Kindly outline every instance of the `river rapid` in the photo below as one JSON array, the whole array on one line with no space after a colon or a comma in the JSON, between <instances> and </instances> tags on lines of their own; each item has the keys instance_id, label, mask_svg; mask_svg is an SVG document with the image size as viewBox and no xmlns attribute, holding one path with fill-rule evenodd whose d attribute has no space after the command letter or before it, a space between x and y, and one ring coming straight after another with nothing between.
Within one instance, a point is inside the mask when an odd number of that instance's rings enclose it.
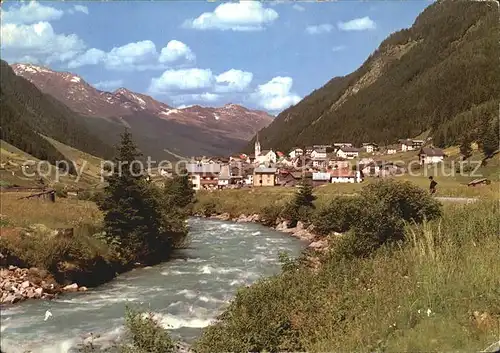
<instances>
[{"instance_id":1,"label":"river rapid","mask_svg":"<svg viewBox=\"0 0 500 353\"><path fill-rule=\"evenodd\" d=\"M100 335L98 343L106 345L117 339L123 331L125 308L126 304L154 312L166 328L170 329L173 337L189 343L195 339L226 306L240 286L251 284L261 277L274 274L280 271L279 253L284 251L293 257L298 256L305 244L297 239L257 224L224 222L215 220L193 218L189 220L191 247L178 252L173 260L156 266L138 269L121 275L111 282L83 293L65 294L52 301L34 300L3 308L1 312L1 348L4 353L16 353L28 350L38 353L68 353L92 333ZM53 316L44 321L47 309Z\"/></svg>"}]
</instances>

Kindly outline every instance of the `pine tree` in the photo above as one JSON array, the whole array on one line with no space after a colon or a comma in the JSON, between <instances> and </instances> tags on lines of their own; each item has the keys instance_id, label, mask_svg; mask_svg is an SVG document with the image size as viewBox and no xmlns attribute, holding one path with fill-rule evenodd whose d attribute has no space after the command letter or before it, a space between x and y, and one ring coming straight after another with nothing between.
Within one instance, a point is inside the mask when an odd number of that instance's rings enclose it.
<instances>
[{"instance_id":1,"label":"pine tree","mask_svg":"<svg viewBox=\"0 0 500 353\"><path fill-rule=\"evenodd\" d=\"M103 198L99 201L98 206L105 213L104 220L106 235L112 243L119 243L120 251L126 261L148 261L156 252L165 251L169 252L169 239L162 223L161 205L153 190L154 186L145 181L145 177L138 159L141 155L133 141L130 133L126 130L121 136L121 143L117 150L117 154L114 160L114 167L110 175L106 179L108 184L105 189Z\"/></svg>"},{"instance_id":2,"label":"pine tree","mask_svg":"<svg viewBox=\"0 0 500 353\"><path fill-rule=\"evenodd\" d=\"M313 201L317 198L313 194L313 189L311 184L306 181L305 174L302 179L297 192L294 199L294 204L296 208L305 207L314 208Z\"/></svg>"},{"instance_id":3,"label":"pine tree","mask_svg":"<svg viewBox=\"0 0 500 353\"><path fill-rule=\"evenodd\" d=\"M194 191L186 171L184 169L179 175L175 175L172 180L168 181L165 185L165 193L168 200L170 204L176 207L183 209L188 209L192 205L194 197Z\"/></svg>"},{"instance_id":4,"label":"pine tree","mask_svg":"<svg viewBox=\"0 0 500 353\"><path fill-rule=\"evenodd\" d=\"M499 149L500 140L499 139L499 119L497 118L491 122L487 125L488 127L484 131L481 137L481 143L482 149L486 157L490 157L493 153Z\"/></svg>"},{"instance_id":5,"label":"pine tree","mask_svg":"<svg viewBox=\"0 0 500 353\"><path fill-rule=\"evenodd\" d=\"M290 226L295 226L299 220L300 221L308 223L310 220L312 211L315 207L313 201L317 198L312 194L313 189L306 179L304 175L296 193L293 199L284 209L282 215L285 218L290 221Z\"/></svg>"},{"instance_id":6,"label":"pine tree","mask_svg":"<svg viewBox=\"0 0 500 353\"><path fill-rule=\"evenodd\" d=\"M462 139L460 146L460 152L462 155L463 160L465 160L472 156L472 148L471 146L472 140L470 136L471 135L465 135Z\"/></svg>"}]
</instances>

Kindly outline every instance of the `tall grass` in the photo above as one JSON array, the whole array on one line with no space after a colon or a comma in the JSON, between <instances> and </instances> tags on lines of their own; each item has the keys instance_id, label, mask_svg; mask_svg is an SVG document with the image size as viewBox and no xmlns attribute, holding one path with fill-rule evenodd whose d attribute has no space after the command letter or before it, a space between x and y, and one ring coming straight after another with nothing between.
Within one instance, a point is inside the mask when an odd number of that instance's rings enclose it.
<instances>
[{"instance_id":1,"label":"tall grass","mask_svg":"<svg viewBox=\"0 0 500 353\"><path fill-rule=\"evenodd\" d=\"M376 251L371 257L343 259L333 255L324 259L322 268L316 273L300 266L289 269L277 276L259 281L256 285L240 290L232 304L214 325L205 330L196 347L198 352L230 351L308 351L313 352L336 351L434 351L479 351L500 338L500 261L499 208L497 203L485 201L470 205L446 205L442 218L419 225L409 224L406 228L406 241L397 246L385 246Z\"/></svg>"},{"instance_id":2,"label":"tall grass","mask_svg":"<svg viewBox=\"0 0 500 353\"><path fill-rule=\"evenodd\" d=\"M55 203L40 199L18 199L29 194L12 192L12 193L0 193L1 208L1 212L11 226L26 227L33 224L43 224L50 228L77 227L81 225L89 224L96 225L101 223L102 219L102 214L98 209L95 203L73 199L57 198Z\"/></svg>"}]
</instances>

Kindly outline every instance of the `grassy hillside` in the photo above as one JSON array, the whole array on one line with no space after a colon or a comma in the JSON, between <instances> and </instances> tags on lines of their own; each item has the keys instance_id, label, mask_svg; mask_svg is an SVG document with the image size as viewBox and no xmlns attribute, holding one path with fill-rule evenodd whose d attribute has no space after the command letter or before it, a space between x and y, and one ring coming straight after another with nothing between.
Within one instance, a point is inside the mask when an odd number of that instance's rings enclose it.
<instances>
[{"instance_id":1,"label":"grassy hillside","mask_svg":"<svg viewBox=\"0 0 500 353\"><path fill-rule=\"evenodd\" d=\"M338 218L345 219L351 226L342 236L331 231L318 238L331 244L328 253L314 255L319 257L319 268L311 269L308 261L283 259L283 273L263 280L247 288L241 288L228 308L213 325L206 329L195 347L197 352L327 352L346 351L369 352L407 352L480 351L498 340L500 320L499 263L497 259L500 246L498 235L499 210L497 201L482 201L469 205L444 204L441 215L434 214L431 221L408 219L396 226L391 226L398 216L394 213L379 213L378 207L386 203L402 205L408 212L413 206L419 212L432 203L424 191L422 198L397 186L389 192L390 196L382 196L370 201L370 195L356 207L361 207L361 211L350 210L358 215L353 220L344 212L348 199L337 199L328 204L318 205L311 220L317 228L327 225L339 227ZM374 237L390 234L381 247L374 248L370 245ZM395 233L402 234L398 240L388 240ZM336 215L330 216L325 210L333 211ZM387 224L393 231L385 233ZM375 203L368 206L366 201Z\"/></svg>"},{"instance_id":2,"label":"grassy hillside","mask_svg":"<svg viewBox=\"0 0 500 353\"><path fill-rule=\"evenodd\" d=\"M65 158L59 151L39 134L50 137L88 153L104 157L109 157L113 154L111 147L91 134L82 121L80 116L52 97L41 92L32 84L23 78L15 75L11 68L5 61L0 61L1 72L0 85L0 107L2 126L2 139L16 147L42 160L47 160L54 163Z\"/></svg>"},{"instance_id":3,"label":"grassy hillside","mask_svg":"<svg viewBox=\"0 0 500 353\"><path fill-rule=\"evenodd\" d=\"M498 108L500 92L500 49L498 45L499 25L497 4L490 2L438 1L431 5L419 15L412 27L390 35L359 69L347 76L334 78L324 86L313 92L296 105L282 112L270 126L259 132L259 139L264 146L287 150L293 146L340 141L350 141L357 143L372 141L383 144L394 143L398 138L413 137L430 130L436 144L442 146L457 144L463 135L472 133L477 141L493 119L498 119ZM253 140L247 149L252 148Z\"/></svg>"},{"instance_id":4,"label":"grassy hillside","mask_svg":"<svg viewBox=\"0 0 500 353\"><path fill-rule=\"evenodd\" d=\"M41 170L45 184L55 187L87 188L96 186L100 184L100 180L99 176L101 159L73 148L57 141L43 136L40 137L58 152L62 156L59 160L64 159L76 163L76 169L81 174L78 180L75 175L64 175L63 171L58 171L54 165L43 163ZM11 186L38 187L40 176L37 172L36 167L28 167L27 173L23 173L22 166L29 161L39 162L41 160L0 139L0 157L2 162L0 168L0 182L2 186ZM35 173L35 176L28 176L28 172L30 174Z\"/></svg>"}]
</instances>

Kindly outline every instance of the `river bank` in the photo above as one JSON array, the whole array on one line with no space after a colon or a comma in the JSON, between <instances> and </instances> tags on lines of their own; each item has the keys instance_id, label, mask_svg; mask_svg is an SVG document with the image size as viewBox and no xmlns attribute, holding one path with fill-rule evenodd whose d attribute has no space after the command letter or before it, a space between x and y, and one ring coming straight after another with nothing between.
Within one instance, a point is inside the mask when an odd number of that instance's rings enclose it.
<instances>
[{"instance_id":1,"label":"river bank","mask_svg":"<svg viewBox=\"0 0 500 353\"><path fill-rule=\"evenodd\" d=\"M209 325L229 304L239 287L249 286L261 278L279 273L281 269L279 253L288 252L291 258L298 257L307 243L254 223L239 223L197 218L190 218L189 224L190 247L178 251L170 261L155 266L139 268L120 275L112 281L82 293L68 293L49 301L30 300L7 307L1 313L5 329L2 333L2 349L8 353L28 350L39 352L63 353L69 347L82 342L90 332L100 336L95 343L102 344L118 340L124 320L124 309L126 304L153 312L163 327L168 328L173 338L190 344L200 336L202 329ZM43 316L47 309L54 315L45 322ZM20 341L24 344L21 348L14 349Z\"/></svg>"},{"instance_id":2,"label":"river bank","mask_svg":"<svg viewBox=\"0 0 500 353\"><path fill-rule=\"evenodd\" d=\"M318 229L345 227L339 220L348 220L349 229L322 258L318 271L312 271L300 263L285 267L280 275L260 281L239 293L221 318L203 332L195 347L198 353L221 351L379 351L479 351L498 339L498 326L500 318L498 311L499 263L497 259L500 248L498 233L499 212L498 203L481 201L469 204L447 204L436 208L435 201L424 192L407 185L395 184L381 184L376 188L369 190L358 204L344 201L324 207L316 207L314 219ZM231 203L213 196L218 214L212 217L223 217L221 210L228 210L235 220L240 218L232 208L224 208ZM268 208L259 218L251 212L240 220L269 223L262 217L275 214ZM353 206L359 206L359 211L349 210ZM374 246L375 240L380 240L378 247Z\"/></svg>"},{"instance_id":3,"label":"river bank","mask_svg":"<svg viewBox=\"0 0 500 353\"><path fill-rule=\"evenodd\" d=\"M289 221L277 217L273 223L265 219L257 213L249 215L242 214L237 217L233 217L228 213L223 213L221 214L216 214L208 216L201 214L195 214L195 217L198 217L226 221L230 221L238 223L255 223L263 225L272 229L292 236L308 243L306 249L309 249L321 252L326 251L328 248L329 244L325 237L315 233L313 224L306 226L300 220L295 227L290 227ZM341 235L339 232L334 235Z\"/></svg>"}]
</instances>

